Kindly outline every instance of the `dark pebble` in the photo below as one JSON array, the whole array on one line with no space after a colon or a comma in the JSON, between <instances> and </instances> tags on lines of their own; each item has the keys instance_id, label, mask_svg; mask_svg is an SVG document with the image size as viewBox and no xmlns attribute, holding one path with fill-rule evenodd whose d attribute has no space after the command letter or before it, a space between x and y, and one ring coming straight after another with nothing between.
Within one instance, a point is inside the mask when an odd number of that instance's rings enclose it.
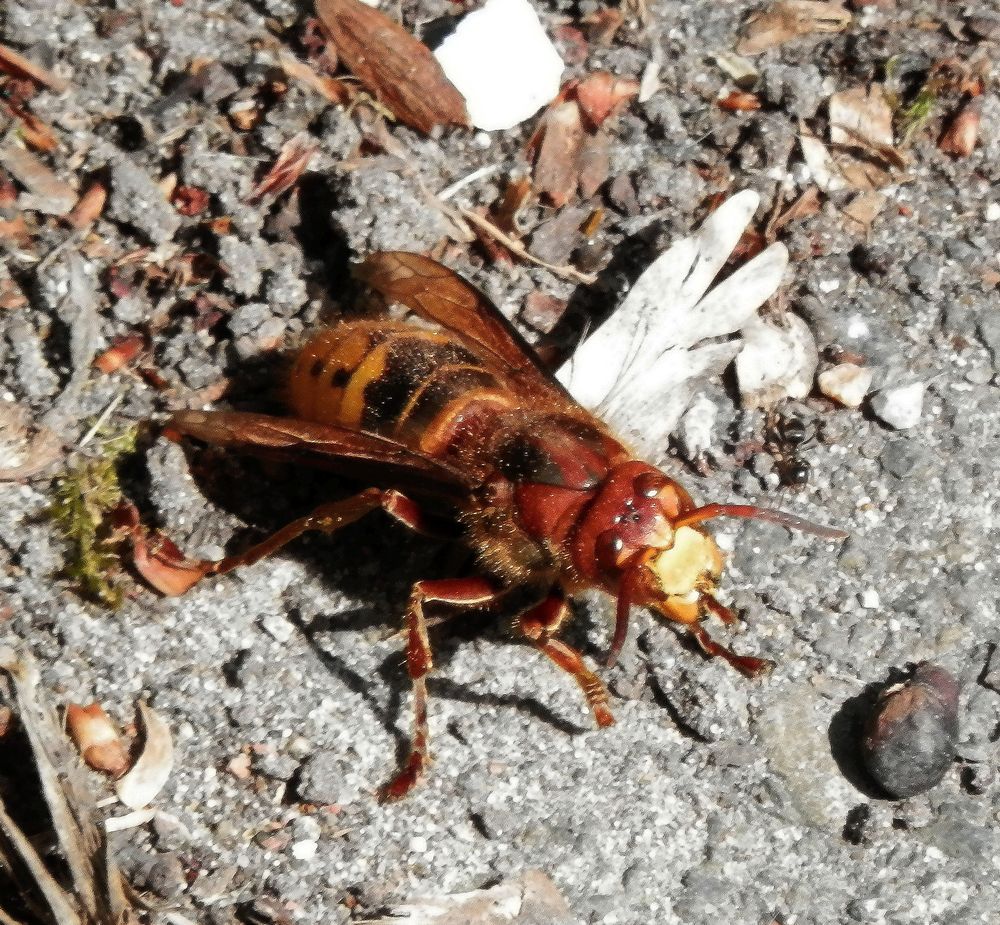
<instances>
[{"instance_id":1,"label":"dark pebble","mask_svg":"<svg viewBox=\"0 0 1000 925\"><path fill-rule=\"evenodd\" d=\"M931 789L941 781L953 760L958 732L957 710L960 685L946 670L928 663L921 663L906 683L889 687L883 691L868 722L862 742L862 754L867 768L873 779L888 793L897 798L907 798Z\"/></svg>"}]
</instances>

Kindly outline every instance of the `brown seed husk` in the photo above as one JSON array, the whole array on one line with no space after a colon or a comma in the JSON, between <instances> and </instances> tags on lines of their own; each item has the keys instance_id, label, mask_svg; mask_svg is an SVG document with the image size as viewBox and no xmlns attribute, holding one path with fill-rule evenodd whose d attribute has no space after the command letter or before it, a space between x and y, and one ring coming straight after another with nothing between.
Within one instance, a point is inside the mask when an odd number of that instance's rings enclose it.
<instances>
[{"instance_id":1,"label":"brown seed husk","mask_svg":"<svg viewBox=\"0 0 1000 925\"><path fill-rule=\"evenodd\" d=\"M317 15L333 41L339 58L377 100L384 105L401 121L425 133L430 133L435 126L453 124L466 126L470 124L464 98L448 79L430 50L407 30L380 12L357 0L316 0Z\"/></svg>"}]
</instances>

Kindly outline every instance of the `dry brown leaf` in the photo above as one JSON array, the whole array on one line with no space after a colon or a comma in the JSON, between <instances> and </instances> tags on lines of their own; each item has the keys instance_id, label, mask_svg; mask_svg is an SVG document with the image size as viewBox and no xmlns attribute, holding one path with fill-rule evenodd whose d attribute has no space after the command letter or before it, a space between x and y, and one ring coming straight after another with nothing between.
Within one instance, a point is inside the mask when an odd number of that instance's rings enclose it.
<instances>
[{"instance_id":1,"label":"dry brown leaf","mask_svg":"<svg viewBox=\"0 0 1000 925\"><path fill-rule=\"evenodd\" d=\"M819 196L821 191L815 186L809 186L783 214L775 211L773 220L767 226L764 237L769 242L774 242L777 232L793 221L802 220L818 213L820 208Z\"/></svg>"},{"instance_id":2,"label":"dry brown leaf","mask_svg":"<svg viewBox=\"0 0 1000 925\"><path fill-rule=\"evenodd\" d=\"M15 105L6 101L3 106L11 115L21 122L18 133L25 143L34 150L44 153L50 153L58 148L59 142L52 128L22 106Z\"/></svg>"},{"instance_id":3,"label":"dry brown leaf","mask_svg":"<svg viewBox=\"0 0 1000 925\"><path fill-rule=\"evenodd\" d=\"M584 130L579 106L574 100L557 104L548 110L543 118L542 135L533 177L534 187L556 207L561 207L572 198L577 189L579 173L578 162L584 139Z\"/></svg>"},{"instance_id":4,"label":"dry brown leaf","mask_svg":"<svg viewBox=\"0 0 1000 925\"><path fill-rule=\"evenodd\" d=\"M26 410L14 402L0 402L0 481L10 481L30 478L41 473L62 457L62 443L56 434L45 426L33 424Z\"/></svg>"},{"instance_id":5,"label":"dry brown leaf","mask_svg":"<svg viewBox=\"0 0 1000 925\"><path fill-rule=\"evenodd\" d=\"M66 709L66 728L86 764L93 769L118 777L126 771L129 765L128 753L113 723L101 705L95 702L87 706L76 704L69 704Z\"/></svg>"},{"instance_id":6,"label":"dry brown leaf","mask_svg":"<svg viewBox=\"0 0 1000 925\"><path fill-rule=\"evenodd\" d=\"M841 211L849 223L853 223L852 230L867 237L875 220L886 204L887 198L884 194L873 191L859 193Z\"/></svg>"},{"instance_id":7,"label":"dry brown leaf","mask_svg":"<svg viewBox=\"0 0 1000 925\"><path fill-rule=\"evenodd\" d=\"M0 269L0 311L25 307L29 302L20 287L15 280L4 274Z\"/></svg>"},{"instance_id":8,"label":"dry brown leaf","mask_svg":"<svg viewBox=\"0 0 1000 925\"><path fill-rule=\"evenodd\" d=\"M131 809L141 809L147 806L166 783L173 766L173 745L169 728L162 718L150 707L140 700L138 706L144 732L144 742L140 753L130 771L116 782L115 789L120 801Z\"/></svg>"},{"instance_id":9,"label":"dry brown leaf","mask_svg":"<svg viewBox=\"0 0 1000 925\"><path fill-rule=\"evenodd\" d=\"M607 47L611 45L618 31L624 24L625 18L621 11L614 7L602 7L595 12L585 16L579 21L587 27L592 41L599 45Z\"/></svg>"},{"instance_id":10,"label":"dry brown leaf","mask_svg":"<svg viewBox=\"0 0 1000 925\"><path fill-rule=\"evenodd\" d=\"M813 33L829 33L843 31L851 22L851 15L840 0L779 0L751 18L747 23L736 49L739 54L745 55L756 54L781 45L797 37Z\"/></svg>"},{"instance_id":11,"label":"dry brown leaf","mask_svg":"<svg viewBox=\"0 0 1000 925\"><path fill-rule=\"evenodd\" d=\"M491 210L492 219L501 230L508 234L519 235L522 231L520 222L522 211L534 200L534 192L530 178L522 176L511 180L507 185L502 198Z\"/></svg>"},{"instance_id":12,"label":"dry brown leaf","mask_svg":"<svg viewBox=\"0 0 1000 925\"><path fill-rule=\"evenodd\" d=\"M859 86L832 94L829 101L830 139L835 144L851 144L860 136L877 145L892 147L894 143L892 126L893 112L880 85L874 83L869 87Z\"/></svg>"},{"instance_id":13,"label":"dry brown leaf","mask_svg":"<svg viewBox=\"0 0 1000 925\"><path fill-rule=\"evenodd\" d=\"M578 84L575 90L575 96L584 115L592 127L599 127L610 117L617 114L631 98L639 93L639 82L634 79L617 77L606 71L599 71L590 75Z\"/></svg>"},{"instance_id":14,"label":"dry brown leaf","mask_svg":"<svg viewBox=\"0 0 1000 925\"><path fill-rule=\"evenodd\" d=\"M607 178L610 170L610 141L605 131L601 130L594 134L586 136L580 148L577 163L578 183L580 195L586 199L594 195Z\"/></svg>"},{"instance_id":15,"label":"dry brown leaf","mask_svg":"<svg viewBox=\"0 0 1000 925\"><path fill-rule=\"evenodd\" d=\"M308 64L300 60L289 52L281 50L278 55L279 61L286 74L319 94L332 103L342 105L348 103L351 95L347 84L342 81L328 75L320 74Z\"/></svg>"},{"instance_id":16,"label":"dry brown leaf","mask_svg":"<svg viewBox=\"0 0 1000 925\"><path fill-rule=\"evenodd\" d=\"M0 44L0 71L4 71L18 77L27 77L57 92L61 92L69 87L69 82L43 67L36 64L5 45Z\"/></svg>"},{"instance_id":17,"label":"dry brown leaf","mask_svg":"<svg viewBox=\"0 0 1000 925\"><path fill-rule=\"evenodd\" d=\"M98 181L91 184L81 196L67 218L67 223L73 228L79 230L89 227L101 215L108 195L108 191L104 184Z\"/></svg>"},{"instance_id":18,"label":"dry brown leaf","mask_svg":"<svg viewBox=\"0 0 1000 925\"><path fill-rule=\"evenodd\" d=\"M829 193L847 189L866 191L876 190L899 181L884 165L871 157L863 158L842 150L832 151L806 127L802 125L799 140L804 158L816 184L825 192Z\"/></svg>"},{"instance_id":19,"label":"dry brown leaf","mask_svg":"<svg viewBox=\"0 0 1000 925\"><path fill-rule=\"evenodd\" d=\"M717 104L720 108L726 111L754 111L761 108L761 102L759 97L753 93L741 90L733 90L724 97L718 99Z\"/></svg>"},{"instance_id":20,"label":"dry brown leaf","mask_svg":"<svg viewBox=\"0 0 1000 925\"><path fill-rule=\"evenodd\" d=\"M466 126L470 124L464 98L445 75L435 57L425 45L399 24L359 0L316 0L317 15L333 41L339 58L367 89L401 121L427 134L436 126L452 124Z\"/></svg>"},{"instance_id":21,"label":"dry brown leaf","mask_svg":"<svg viewBox=\"0 0 1000 925\"><path fill-rule=\"evenodd\" d=\"M949 154L959 157L965 157L971 155L978 140L983 104L983 98L977 96L967 101L949 123L938 142L939 149Z\"/></svg>"},{"instance_id":22,"label":"dry brown leaf","mask_svg":"<svg viewBox=\"0 0 1000 925\"><path fill-rule=\"evenodd\" d=\"M45 164L29 151L14 144L8 143L0 149L0 164L20 183L29 191L30 199L25 203L26 207L36 209L47 214L62 216L70 212L77 200L77 194L69 184L59 178Z\"/></svg>"},{"instance_id":23,"label":"dry brown leaf","mask_svg":"<svg viewBox=\"0 0 1000 925\"><path fill-rule=\"evenodd\" d=\"M300 132L284 143L274 164L247 197L247 203L254 204L268 196L273 198L279 196L294 185L305 170L319 146L318 142L306 132Z\"/></svg>"},{"instance_id":24,"label":"dry brown leaf","mask_svg":"<svg viewBox=\"0 0 1000 925\"><path fill-rule=\"evenodd\" d=\"M127 366L142 353L146 345L145 337L140 334L132 334L117 339L112 346L95 357L93 361L93 366L104 374L109 375Z\"/></svg>"}]
</instances>

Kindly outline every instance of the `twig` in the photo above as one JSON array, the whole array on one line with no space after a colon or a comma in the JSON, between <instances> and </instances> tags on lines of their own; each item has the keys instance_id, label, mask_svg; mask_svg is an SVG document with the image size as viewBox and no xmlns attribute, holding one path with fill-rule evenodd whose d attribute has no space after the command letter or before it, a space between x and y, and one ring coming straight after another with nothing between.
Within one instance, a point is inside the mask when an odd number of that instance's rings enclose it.
<instances>
[{"instance_id":1,"label":"twig","mask_svg":"<svg viewBox=\"0 0 1000 925\"><path fill-rule=\"evenodd\" d=\"M554 265L534 256L519 242L507 235L487 219L468 209L459 207L457 211L467 221L486 234L498 241L514 254L523 259L550 271L555 275L571 281L591 285L597 281L597 275L584 273L571 266L565 265Z\"/></svg>"},{"instance_id":2,"label":"twig","mask_svg":"<svg viewBox=\"0 0 1000 925\"><path fill-rule=\"evenodd\" d=\"M444 201L449 199L462 189L496 172L500 169L501 164L497 164L487 165L476 170L451 184L440 192L436 194L439 200Z\"/></svg>"},{"instance_id":3,"label":"twig","mask_svg":"<svg viewBox=\"0 0 1000 925\"><path fill-rule=\"evenodd\" d=\"M98 432L125 397L125 391L118 393L105 408L98 417L92 426L80 441L77 449L82 449Z\"/></svg>"},{"instance_id":4,"label":"twig","mask_svg":"<svg viewBox=\"0 0 1000 925\"><path fill-rule=\"evenodd\" d=\"M19 76L26 76L44 85L57 92L61 92L69 87L69 82L43 67L34 63L7 46L0 43L0 70L5 70L13 72Z\"/></svg>"}]
</instances>

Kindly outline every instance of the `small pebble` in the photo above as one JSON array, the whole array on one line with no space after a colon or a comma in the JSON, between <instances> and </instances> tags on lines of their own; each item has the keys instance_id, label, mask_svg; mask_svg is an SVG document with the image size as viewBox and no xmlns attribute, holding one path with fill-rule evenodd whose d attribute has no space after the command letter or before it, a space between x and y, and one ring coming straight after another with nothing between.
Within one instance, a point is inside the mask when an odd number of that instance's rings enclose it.
<instances>
[{"instance_id":1,"label":"small pebble","mask_svg":"<svg viewBox=\"0 0 1000 925\"><path fill-rule=\"evenodd\" d=\"M415 836L410 839L409 844L410 851L414 853L421 854L425 853L428 848L428 842L426 838L422 836Z\"/></svg>"},{"instance_id":2,"label":"small pebble","mask_svg":"<svg viewBox=\"0 0 1000 925\"><path fill-rule=\"evenodd\" d=\"M992 222L1000 220L1000 203L996 202L990 202L985 211L985 221Z\"/></svg>"},{"instance_id":3,"label":"small pebble","mask_svg":"<svg viewBox=\"0 0 1000 925\"><path fill-rule=\"evenodd\" d=\"M544 29L533 6L526 0L489 0L483 7L465 16L453 33L438 46L435 55L448 78L466 99L470 119L475 127L488 131L508 129L529 118L555 97L559 90L564 64Z\"/></svg>"},{"instance_id":4,"label":"small pebble","mask_svg":"<svg viewBox=\"0 0 1000 925\"><path fill-rule=\"evenodd\" d=\"M890 686L882 692L867 725L861 745L864 762L873 779L888 793L897 798L907 798L926 791L940 783L953 760L958 732L957 714L960 685L945 669L928 663L921 663L907 683Z\"/></svg>"},{"instance_id":5,"label":"small pebble","mask_svg":"<svg viewBox=\"0 0 1000 925\"><path fill-rule=\"evenodd\" d=\"M873 378L873 371L852 363L843 363L820 372L817 380L819 388L822 393L845 407L858 408L866 397Z\"/></svg>"},{"instance_id":6,"label":"small pebble","mask_svg":"<svg viewBox=\"0 0 1000 925\"><path fill-rule=\"evenodd\" d=\"M311 860L317 854L318 848L318 842L312 839L304 839L294 843L291 848L291 852L293 857L298 860Z\"/></svg>"},{"instance_id":7,"label":"small pebble","mask_svg":"<svg viewBox=\"0 0 1000 925\"><path fill-rule=\"evenodd\" d=\"M860 596L860 600L861 606L867 609L877 609L881 605L880 596L874 588L868 588Z\"/></svg>"},{"instance_id":8,"label":"small pebble","mask_svg":"<svg viewBox=\"0 0 1000 925\"><path fill-rule=\"evenodd\" d=\"M882 389L872 399L872 409L883 422L898 430L913 428L921 419L925 386L920 381L903 386Z\"/></svg>"}]
</instances>

